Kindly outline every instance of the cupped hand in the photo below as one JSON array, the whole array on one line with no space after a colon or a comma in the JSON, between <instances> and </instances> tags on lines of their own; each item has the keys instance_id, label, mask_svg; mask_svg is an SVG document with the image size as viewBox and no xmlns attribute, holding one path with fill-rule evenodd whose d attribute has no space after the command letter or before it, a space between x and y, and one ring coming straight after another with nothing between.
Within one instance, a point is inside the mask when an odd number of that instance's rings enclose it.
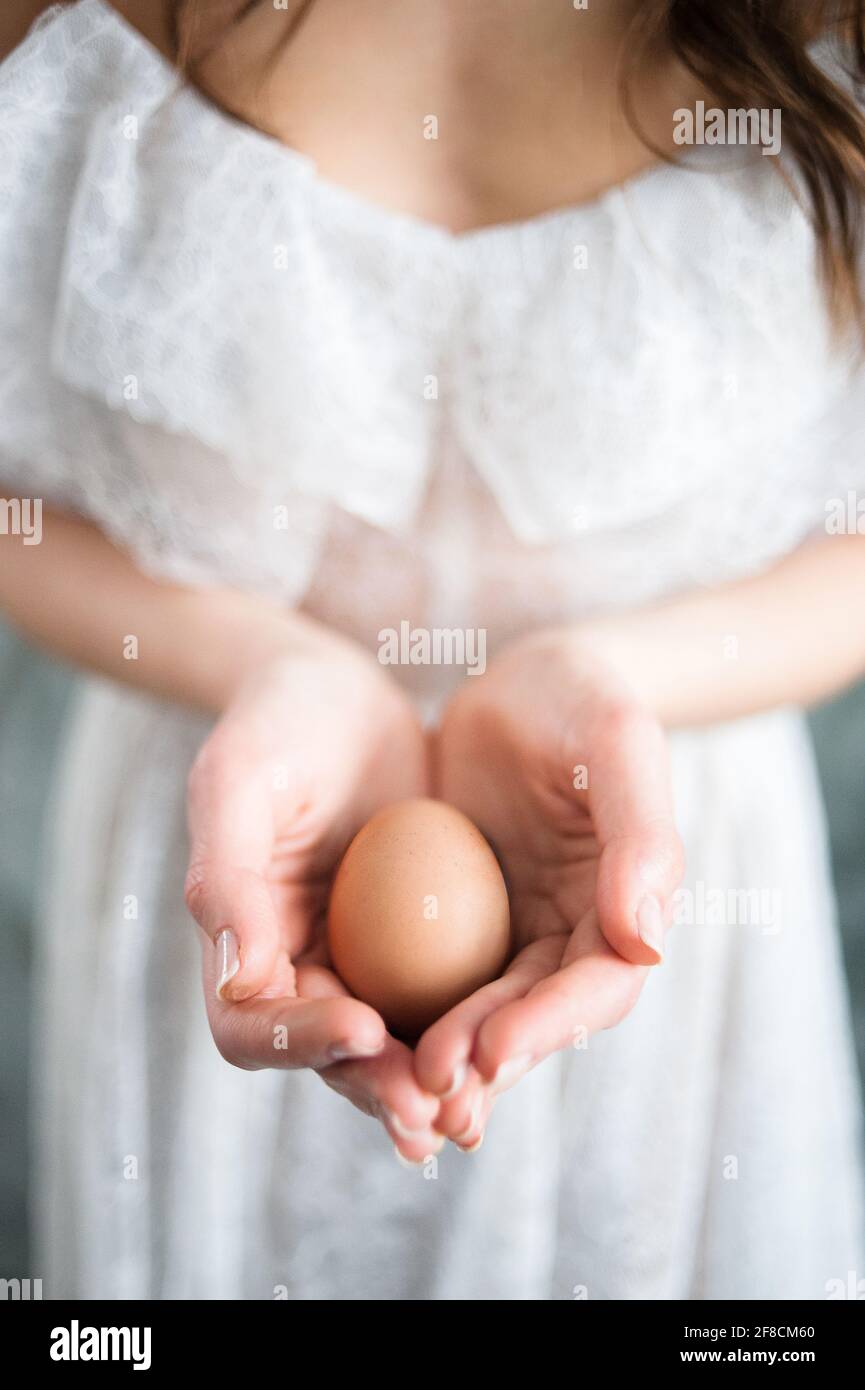
<instances>
[{"instance_id":1,"label":"cupped hand","mask_svg":"<svg viewBox=\"0 0 865 1390\"><path fill-rule=\"evenodd\" d=\"M661 726L572 635L550 633L519 641L504 651L483 676L467 679L445 712L435 749L435 793L463 810L484 832L498 855L510 895L514 954L504 975L463 1001L424 1033L415 1052L415 1072L422 1087L445 1098L435 1126L466 1149L478 1146L494 1099L546 1056L619 1022L635 1004L650 966L660 961L674 893L683 873L683 853L673 820L666 740Z\"/></svg>"},{"instance_id":2,"label":"cupped hand","mask_svg":"<svg viewBox=\"0 0 865 1390\"><path fill-rule=\"evenodd\" d=\"M189 777L188 808L191 854L186 886L187 905L200 927L207 1013L215 1042L225 1059L241 1068L312 1068L360 1109L381 1119L402 1156L417 1161L442 1146L431 1126L440 1103L418 1085L409 1048L389 1035L378 1012L351 996L328 964L325 928L328 897L334 869L351 837L382 804L427 792L427 753L424 736L409 702L375 662L348 644L334 641L272 660L242 684L200 751Z\"/></svg>"}]
</instances>

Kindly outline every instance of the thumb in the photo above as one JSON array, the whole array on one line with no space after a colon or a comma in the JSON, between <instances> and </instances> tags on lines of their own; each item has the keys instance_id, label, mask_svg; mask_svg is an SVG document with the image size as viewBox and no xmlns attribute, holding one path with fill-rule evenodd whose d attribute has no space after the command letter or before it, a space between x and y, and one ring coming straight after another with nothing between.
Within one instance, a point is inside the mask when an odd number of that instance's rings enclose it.
<instances>
[{"instance_id":1,"label":"thumb","mask_svg":"<svg viewBox=\"0 0 865 1390\"><path fill-rule=\"evenodd\" d=\"M597 885L598 923L608 943L632 964L655 965L663 958L665 932L671 920L674 893L684 873L684 852L674 821L667 740L659 723L644 710L619 713L613 725L599 742L597 759L590 769L589 807L601 851Z\"/></svg>"},{"instance_id":2,"label":"thumb","mask_svg":"<svg viewBox=\"0 0 865 1390\"><path fill-rule=\"evenodd\" d=\"M650 965L660 963L664 953L664 939L672 917L673 895L681 880L683 868L683 851L673 823L669 820L655 822L635 829L632 834L611 840L602 849L597 882L597 904L599 925L607 941L620 955L633 964Z\"/></svg>"},{"instance_id":3,"label":"thumb","mask_svg":"<svg viewBox=\"0 0 865 1390\"><path fill-rule=\"evenodd\" d=\"M214 949L204 953L205 982L219 998L233 1003L244 1000L277 983L285 985L282 994L294 994L293 969L285 981L275 981L281 955L281 937L275 906L264 872L270 861L274 835L271 799L263 780L227 752L217 733L206 743L189 776L187 806L191 851L185 886L186 905Z\"/></svg>"},{"instance_id":4,"label":"thumb","mask_svg":"<svg viewBox=\"0 0 865 1390\"><path fill-rule=\"evenodd\" d=\"M215 869L211 864L192 861L187 877L185 892L187 906L212 947L204 947L205 986L225 1002L240 1002L266 990L288 997L295 994L294 968L283 959L277 915L268 885L260 875L250 869Z\"/></svg>"}]
</instances>

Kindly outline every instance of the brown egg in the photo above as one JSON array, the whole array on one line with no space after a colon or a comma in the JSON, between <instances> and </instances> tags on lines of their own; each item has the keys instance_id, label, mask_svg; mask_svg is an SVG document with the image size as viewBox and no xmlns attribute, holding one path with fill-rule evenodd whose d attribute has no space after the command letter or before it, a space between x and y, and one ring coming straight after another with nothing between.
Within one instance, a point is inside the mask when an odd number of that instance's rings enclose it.
<instances>
[{"instance_id":1,"label":"brown egg","mask_svg":"<svg viewBox=\"0 0 865 1390\"><path fill-rule=\"evenodd\" d=\"M394 804L377 813L353 839L336 874L329 908L328 935L332 964L352 993L379 1011L392 1031L411 1040L454 1005L500 974L509 956L510 936L508 895L496 858L480 831L457 809L435 800L419 799Z\"/></svg>"}]
</instances>

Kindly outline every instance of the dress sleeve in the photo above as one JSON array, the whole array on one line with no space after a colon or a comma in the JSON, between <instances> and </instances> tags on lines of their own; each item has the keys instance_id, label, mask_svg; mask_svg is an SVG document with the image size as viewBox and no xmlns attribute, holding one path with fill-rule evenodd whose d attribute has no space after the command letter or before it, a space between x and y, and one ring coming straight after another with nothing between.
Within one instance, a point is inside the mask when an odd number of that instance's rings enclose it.
<instances>
[{"instance_id":1,"label":"dress sleeve","mask_svg":"<svg viewBox=\"0 0 865 1390\"><path fill-rule=\"evenodd\" d=\"M327 513L324 507L268 480L258 487L252 470L239 470L225 442L224 420L232 418L231 403L193 349L197 313L188 288L206 297L207 285L191 273L179 241L164 245L146 221L160 188L148 185L142 126L153 126L178 85L172 70L99 0L81 0L48 12L0 68L0 496L67 510L92 520L150 575L191 584L234 584L297 602L309 581ZM147 390L162 380L171 381L187 406L195 395L195 419L173 419L158 392L148 401ZM179 357L156 362L157 331L148 337L148 326L174 321ZM187 302L178 302L147 269L161 259L171 266ZM118 268L113 259L131 212L137 250L129 252L134 264ZM99 292L99 313L90 313L80 289L84 281ZM139 296L136 316L126 312L130 293ZM280 508L291 517L290 536L280 524Z\"/></svg>"},{"instance_id":2,"label":"dress sleeve","mask_svg":"<svg viewBox=\"0 0 865 1390\"><path fill-rule=\"evenodd\" d=\"M73 13L68 20L51 10L0 67L0 304L0 480L5 492L89 512L88 493L98 475L90 413L79 398L64 385L52 368L52 333L63 274L66 230L85 154L88 120L98 100L92 69Z\"/></svg>"}]
</instances>

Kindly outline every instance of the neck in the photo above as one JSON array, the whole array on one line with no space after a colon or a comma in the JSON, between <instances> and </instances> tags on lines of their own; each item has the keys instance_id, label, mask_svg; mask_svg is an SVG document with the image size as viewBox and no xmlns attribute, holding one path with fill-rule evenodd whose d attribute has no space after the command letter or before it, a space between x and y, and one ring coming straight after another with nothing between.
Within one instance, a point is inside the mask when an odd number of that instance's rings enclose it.
<instances>
[{"instance_id":1,"label":"neck","mask_svg":"<svg viewBox=\"0 0 865 1390\"><path fill-rule=\"evenodd\" d=\"M522 55L593 53L599 55L612 53L621 45L640 7L640 0L591 0L585 9L576 8L571 0L469 0L440 0L433 6L426 0L386 0L386 6L398 11L419 34L425 31L448 36L451 42L458 41L465 52L483 52L487 62L497 54L518 51Z\"/></svg>"}]
</instances>

